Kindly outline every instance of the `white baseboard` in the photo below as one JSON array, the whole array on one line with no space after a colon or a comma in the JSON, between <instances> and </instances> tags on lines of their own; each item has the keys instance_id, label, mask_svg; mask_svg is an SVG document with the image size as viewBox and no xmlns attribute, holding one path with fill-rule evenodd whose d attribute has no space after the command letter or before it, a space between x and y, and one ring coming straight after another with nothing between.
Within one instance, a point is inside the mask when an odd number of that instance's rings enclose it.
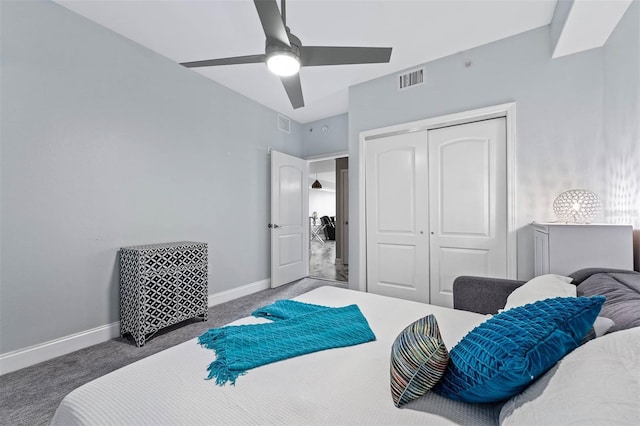
<instances>
[{"instance_id":1,"label":"white baseboard","mask_svg":"<svg viewBox=\"0 0 640 426\"><path fill-rule=\"evenodd\" d=\"M208 296L208 306L210 307L261 291L270 288L271 279L265 279L239 287L214 294Z\"/></svg>"},{"instance_id":2,"label":"white baseboard","mask_svg":"<svg viewBox=\"0 0 640 426\"><path fill-rule=\"evenodd\" d=\"M0 355L0 375L1 375L67 354L118 337L120 332L119 322L115 322L88 330L70 335L43 343L10 352Z\"/></svg>"},{"instance_id":3,"label":"white baseboard","mask_svg":"<svg viewBox=\"0 0 640 426\"><path fill-rule=\"evenodd\" d=\"M109 324L49 341L44 343L17 350L0 355L0 375L8 373L82 349L118 337L120 332L119 321ZM270 279L266 279L208 296L208 307L223 303L270 288Z\"/></svg>"}]
</instances>

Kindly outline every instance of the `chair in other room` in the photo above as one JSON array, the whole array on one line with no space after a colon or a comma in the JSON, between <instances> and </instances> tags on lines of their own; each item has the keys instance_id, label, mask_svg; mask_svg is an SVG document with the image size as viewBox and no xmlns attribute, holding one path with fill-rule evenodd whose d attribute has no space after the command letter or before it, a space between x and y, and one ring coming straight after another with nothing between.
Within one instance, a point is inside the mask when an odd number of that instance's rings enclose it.
<instances>
[{"instance_id":1,"label":"chair in other room","mask_svg":"<svg viewBox=\"0 0 640 426\"><path fill-rule=\"evenodd\" d=\"M327 216L322 216L321 218L321 222L324 227L325 239L326 240L335 240L335 223L331 221L331 219Z\"/></svg>"}]
</instances>

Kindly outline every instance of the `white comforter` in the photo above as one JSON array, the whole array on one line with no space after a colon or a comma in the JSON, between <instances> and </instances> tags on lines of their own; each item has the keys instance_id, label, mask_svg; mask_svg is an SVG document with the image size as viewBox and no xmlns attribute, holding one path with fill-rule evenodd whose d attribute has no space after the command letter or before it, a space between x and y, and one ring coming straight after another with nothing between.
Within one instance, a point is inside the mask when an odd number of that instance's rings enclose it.
<instances>
[{"instance_id":1,"label":"white comforter","mask_svg":"<svg viewBox=\"0 0 640 426\"><path fill-rule=\"evenodd\" d=\"M483 315L332 287L323 287L295 298L300 301L330 306L358 305L377 337L377 341L350 347L328 350L302 356L249 370L247 375L239 377L235 386L217 387L213 381L205 381L206 368L215 358L215 352L200 347L195 339L144 359L93 381L73 391L61 403L52 420L52 425L132 425L325 424L337 425L356 424L450 424L461 423L490 424L496 421L495 407L458 403L433 395L398 409L392 403L389 385L390 348L398 333L413 321L432 313L436 315L445 344L450 349L470 330L485 320ZM245 318L233 324L264 322L260 319Z\"/></svg>"}]
</instances>

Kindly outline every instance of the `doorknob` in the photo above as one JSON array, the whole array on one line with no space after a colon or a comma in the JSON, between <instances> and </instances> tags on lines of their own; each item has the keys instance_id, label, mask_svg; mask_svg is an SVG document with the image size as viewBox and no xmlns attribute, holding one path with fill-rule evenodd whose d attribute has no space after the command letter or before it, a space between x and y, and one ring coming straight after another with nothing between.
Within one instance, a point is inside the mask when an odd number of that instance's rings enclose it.
<instances>
[{"instance_id":1,"label":"doorknob","mask_svg":"<svg viewBox=\"0 0 640 426\"><path fill-rule=\"evenodd\" d=\"M276 224L273 224L269 223L268 226L268 228L279 228L280 226Z\"/></svg>"}]
</instances>

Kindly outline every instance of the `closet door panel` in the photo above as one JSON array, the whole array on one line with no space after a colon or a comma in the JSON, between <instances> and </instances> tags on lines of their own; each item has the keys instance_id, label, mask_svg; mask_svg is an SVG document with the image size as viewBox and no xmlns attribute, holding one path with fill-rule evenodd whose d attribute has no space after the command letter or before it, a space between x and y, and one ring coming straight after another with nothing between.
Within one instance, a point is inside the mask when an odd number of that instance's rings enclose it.
<instances>
[{"instance_id":1,"label":"closet door panel","mask_svg":"<svg viewBox=\"0 0 640 426\"><path fill-rule=\"evenodd\" d=\"M377 223L377 231L385 233L408 234L415 234L416 226L415 196L417 191L416 172L416 148L409 146L401 146L395 149L381 152L375 157L376 179L375 188L377 201L376 205Z\"/></svg>"},{"instance_id":2,"label":"closet door panel","mask_svg":"<svg viewBox=\"0 0 640 426\"><path fill-rule=\"evenodd\" d=\"M503 117L428 131L430 214L430 260L431 304L453 307L452 281L458 276L465 275L491 276L506 279L507 267L506 244L507 240L506 169L506 120Z\"/></svg>"},{"instance_id":3,"label":"closet door panel","mask_svg":"<svg viewBox=\"0 0 640 426\"><path fill-rule=\"evenodd\" d=\"M461 138L437 145L438 152L436 159L439 163L440 174L435 182L439 185L435 194L439 195L439 200L431 200L440 204L439 213L439 222L440 232L444 235L478 235L487 236L489 232L490 206L489 192L490 176L490 138Z\"/></svg>"},{"instance_id":4,"label":"closet door panel","mask_svg":"<svg viewBox=\"0 0 640 426\"><path fill-rule=\"evenodd\" d=\"M388 296L424 302L429 302L428 272L428 199L426 131L380 138L367 142L365 174L366 185L367 259L367 291Z\"/></svg>"}]
</instances>

